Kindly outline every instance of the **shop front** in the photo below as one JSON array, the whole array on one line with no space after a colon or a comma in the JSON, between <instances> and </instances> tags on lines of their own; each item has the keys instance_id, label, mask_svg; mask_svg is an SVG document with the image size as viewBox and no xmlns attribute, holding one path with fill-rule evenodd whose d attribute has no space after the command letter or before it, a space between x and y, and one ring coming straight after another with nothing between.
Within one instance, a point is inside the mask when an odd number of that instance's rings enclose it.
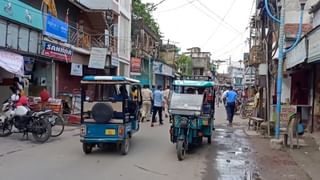
<instances>
[{"instance_id":1,"label":"shop front","mask_svg":"<svg viewBox=\"0 0 320 180\"><path fill-rule=\"evenodd\" d=\"M312 96L313 94L312 103L312 121L311 125L312 129L312 132L319 132L320 130L320 71L320 40L319 42L320 36L320 28L318 27L312 31L308 37L308 64L310 65L310 69L312 69L313 70L308 72L312 72L310 77L308 81L312 82L313 84L312 92L313 90ZM306 81L306 78L303 79Z\"/></svg>"},{"instance_id":2,"label":"shop front","mask_svg":"<svg viewBox=\"0 0 320 180\"><path fill-rule=\"evenodd\" d=\"M22 55L7 51L3 50L0 50L0 93L1 91L0 98L0 102L4 101L10 97L12 93L9 87L13 85L13 78L17 76L21 76L20 77L24 75L24 64L23 57Z\"/></svg>"},{"instance_id":3,"label":"shop front","mask_svg":"<svg viewBox=\"0 0 320 180\"><path fill-rule=\"evenodd\" d=\"M161 85L164 89L166 86L170 86L172 81L174 77L174 72L173 68L168 65L163 63L159 61L154 61L153 64L153 72L155 75L155 81L154 85L159 86L157 85Z\"/></svg>"},{"instance_id":4,"label":"shop front","mask_svg":"<svg viewBox=\"0 0 320 180\"><path fill-rule=\"evenodd\" d=\"M49 59L41 57L36 57L24 56L24 63L25 75L28 79L28 95L31 96L38 96L40 93L43 87L46 87L50 94L54 94L55 90L54 89L54 63Z\"/></svg>"},{"instance_id":5,"label":"shop front","mask_svg":"<svg viewBox=\"0 0 320 180\"><path fill-rule=\"evenodd\" d=\"M287 85L283 94L285 95L285 102L289 103L292 106L296 108L296 112L299 117L302 121L305 126L309 130L311 130L311 116L312 102L311 97L312 91L311 93L312 82L310 78L312 78L312 74L309 68L305 63L307 56L307 40L304 36L300 41L296 47L291 51L287 53L286 63L286 69L288 73L287 80Z\"/></svg>"},{"instance_id":6,"label":"shop front","mask_svg":"<svg viewBox=\"0 0 320 180\"><path fill-rule=\"evenodd\" d=\"M3 50L0 50L0 101L8 98L12 93L9 89L13 82L13 77L20 77L20 79L24 81L25 85L25 92L28 93L28 80L21 78L25 76L24 69L25 71L25 63L26 56L30 55L33 57L38 57L39 49L39 39L41 38L40 33L43 29L42 16L42 12L18 0L13 0L11 1L0 1L0 47Z\"/></svg>"}]
</instances>

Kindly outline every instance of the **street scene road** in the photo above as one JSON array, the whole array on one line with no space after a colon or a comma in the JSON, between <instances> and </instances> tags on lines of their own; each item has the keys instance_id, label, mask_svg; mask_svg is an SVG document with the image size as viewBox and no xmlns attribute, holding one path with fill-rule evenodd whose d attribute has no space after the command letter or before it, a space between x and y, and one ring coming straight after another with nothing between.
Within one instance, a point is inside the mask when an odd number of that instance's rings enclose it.
<instances>
[{"instance_id":1,"label":"street scene road","mask_svg":"<svg viewBox=\"0 0 320 180\"><path fill-rule=\"evenodd\" d=\"M0 180L89 180L312 180L320 180L320 0L178 0L0 0Z\"/></svg>"},{"instance_id":2,"label":"street scene road","mask_svg":"<svg viewBox=\"0 0 320 180\"><path fill-rule=\"evenodd\" d=\"M241 180L266 179L278 179L279 175L271 173L279 173L285 170L280 179L311 179L306 173L299 169L297 165L286 153L280 154L276 153L270 154L269 144L263 143L259 143L260 139L251 139L245 132L243 124L248 121L237 118L232 128L227 127L224 108L220 107L217 111L216 116L216 129L213 134L213 141L210 146L204 141L202 146L189 152L185 160L181 161L177 160L175 145L169 142L169 124L166 120L163 126L150 127L150 123L145 122L141 124L141 131L134 136L131 141L132 142L129 154L124 156L112 147L105 150L96 149L90 155L85 155L82 151L79 135L79 127L75 126L68 126L62 137L52 138L46 143L39 145L30 140L21 140L21 134L16 134L9 137L0 139L0 175L7 180L29 179L36 180L41 180L45 179L49 180L62 179L76 180L87 179L102 179L125 180L131 179L144 180L150 179L169 180L187 179L188 180L214 180L237 179ZM272 167L278 167L277 171ZM251 143L255 142L255 146Z\"/></svg>"},{"instance_id":3,"label":"street scene road","mask_svg":"<svg viewBox=\"0 0 320 180\"><path fill-rule=\"evenodd\" d=\"M82 179L107 179L120 180L135 179L139 180L148 179L170 180L181 179L197 180L206 179L229 179L231 178L242 179L249 176L252 172L251 165L252 161L243 155L251 149L241 129L238 130L226 129L225 115L224 109L219 109L217 113L217 118L218 126L214 135L213 144L209 145L204 141L202 147L193 150L189 153L184 161L177 161L175 145L169 142L169 124L167 120L164 126L160 126L150 127L150 123L142 123L140 132L133 137L129 154L124 156L114 149L101 150L97 149L91 154L85 155L82 151L79 134L79 128L69 126L61 137L51 138L47 143L39 145L30 140L21 141L21 134L15 134L7 138L0 138L0 172L1 176L8 180L28 179L39 180L48 179L46 180L67 179L71 180ZM234 135L239 137L234 139Z\"/></svg>"}]
</instances>

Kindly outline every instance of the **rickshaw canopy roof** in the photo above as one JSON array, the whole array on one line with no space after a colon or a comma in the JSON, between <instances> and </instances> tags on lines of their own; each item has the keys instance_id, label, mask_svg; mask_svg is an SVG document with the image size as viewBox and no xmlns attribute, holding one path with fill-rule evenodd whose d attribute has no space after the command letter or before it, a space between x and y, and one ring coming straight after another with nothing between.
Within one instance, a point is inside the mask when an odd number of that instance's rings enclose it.
<instances>
[{"instance_id":1,"label":"rickshaw canopy roof","mask_svg":"<svg viewBox=\"0 0 320 180\"><path fill-rule=\"evenodd\" d=\"M122 76L84 76L81 82L83 84L92 84L94 83L101 84L99 83L104 84L136 84L140 83L140 81L135 79L130 78Z\"/></svg>"},{"instance_id":2,"label":"rickshaw canopy roof","mask_svg":"<svg viewBox=\"0 0 320 180\"><path fill-rule=\"evenodd\" d=\"M214 82L210 81L203 81L187 80L175 80L173 83L173 85L178 86L185 86L200 87L214 87Z\"/></svg>"}]
</instances>

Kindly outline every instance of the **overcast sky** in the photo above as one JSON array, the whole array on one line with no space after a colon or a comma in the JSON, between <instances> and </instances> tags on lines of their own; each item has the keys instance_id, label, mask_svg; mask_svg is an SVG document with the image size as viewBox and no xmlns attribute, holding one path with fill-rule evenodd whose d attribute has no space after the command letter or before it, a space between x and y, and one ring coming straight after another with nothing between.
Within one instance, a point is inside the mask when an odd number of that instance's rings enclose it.
<instances>
[{"instance_id":1,"label":"overcast sky","mask_svg":"<svg viewBox=\"0 0 320 180\"><path fill-rule=\"evenodd\" d=\"M170 39L170 41L177 42L177 46L182 48L182 51L185 52L187 48L194 47L200 47L202 51L211 52L211 59L219 59L223 60L231 58L233 62L232 64L239 66L238 60L243 59L243 52L248 50L248 46L245 42L249 35L249 29L246 30L249 24L249 18L254 12L253 3L256 0L166 0L158 6L153 15L159 24L164 37L164 39ZM145 3L158 3L163 0L141 0ZM226 71L226 64L220 68L219 72Z\"/></svg>"}]
</instances>

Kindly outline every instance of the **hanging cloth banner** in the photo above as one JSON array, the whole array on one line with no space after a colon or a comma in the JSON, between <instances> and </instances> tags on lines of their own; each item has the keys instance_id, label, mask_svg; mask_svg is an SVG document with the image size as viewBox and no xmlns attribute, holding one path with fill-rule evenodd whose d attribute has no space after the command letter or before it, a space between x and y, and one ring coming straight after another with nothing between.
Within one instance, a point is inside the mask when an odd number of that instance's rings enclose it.
<instances>
[{"instance_id":1,"label":"hanging cloth banner","mask_svg":"<svg viewBox=\"0 0 320 180\"><path fill-rule=\"evenodd\" d=\"M0 67L4 68L6 70L11 73L12 73L16 75L23 76L24 74L24 61L23 56L18 54L2 50L0 50Z\"/></svg>"}]
</instances>

